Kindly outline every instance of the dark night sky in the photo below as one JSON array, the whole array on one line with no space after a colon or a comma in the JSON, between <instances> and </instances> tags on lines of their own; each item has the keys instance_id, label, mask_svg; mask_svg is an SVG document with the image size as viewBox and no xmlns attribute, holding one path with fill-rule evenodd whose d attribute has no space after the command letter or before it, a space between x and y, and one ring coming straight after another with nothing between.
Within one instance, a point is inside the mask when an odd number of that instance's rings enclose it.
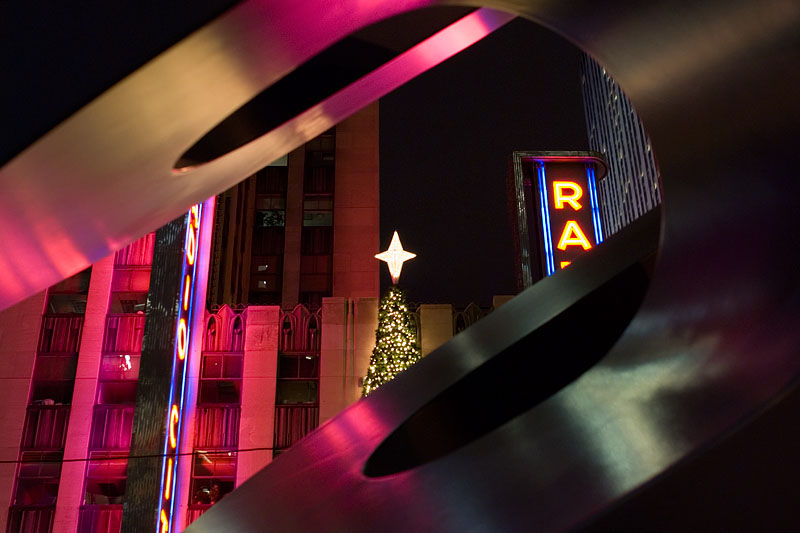
<instances>
[{"instance_id":1,"label":"dark night sky","mask_svg":"<svg viewBox=\"0 0 800 533\"><path fill-rule=\"evenodd\" d=\"M490 306L492 294L515 294L511 231L506 202L506 173L513 150L582 150L588 147L580 85L579 50L552 31L523 20L515 20L475 45L383 98L380 103L381 249L387 248L393 231L397 229L404 247L419 256L405 264L399 285L408 290L408 301L422 303L452 303L460 307L472 301L482 306ZM382 289L391 284L386 267L381 266Z\"/></svg>"}]
</instances>

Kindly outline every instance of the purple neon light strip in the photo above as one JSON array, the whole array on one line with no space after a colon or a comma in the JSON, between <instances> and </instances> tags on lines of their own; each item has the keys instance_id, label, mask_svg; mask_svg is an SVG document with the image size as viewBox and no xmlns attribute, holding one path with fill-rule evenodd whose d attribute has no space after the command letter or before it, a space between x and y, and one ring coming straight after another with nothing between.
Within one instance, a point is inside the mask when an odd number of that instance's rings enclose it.
<instances>
[{"instance_id":1,"label":"purple neon light strip","mask_svg":"<svg viewBox=\"0 0 800 533\"><path fill-rule=\"evenodd\" d=\"M197 236L195 244L195 255L192 267L192 273L189 304L187 320L187 330L186 351L183 363L182 381L180 390L179 415L180 413L177 432L176 453L175 459L173 463L174 473L172 477L172 487L171 492L173 496L170 501L170 527L173 528L173 519L175 504L177 497L176 493L177 483L180 446L182 439L182 429L184 418L184 404L186 388L187 369L191 352L191 337L193 321L195 290L195 284L201 246L201 228L203 209L203 203L198 203L197 230Z\"/></svg>"},{"instance_id":2,"label":"purple neon light strip","mask_svg":"<svg viewBox=\"0 0 800 533\"><path fill-rule=\"evenodd\" d=\"M587 175L590 191L590 198L592 206L592 215L595 232L596 245L602 243L604 239L603 236L599 210L599 204L597 195L595 174L595 170L593 164L587 164Z\"/></svg>"},{"instance_id":3,"label":"purple neon light strip","mask_svg":"<svg viewBox=\"0 0 800 533\"><path fill-rule=\"evenodd\" d=\"M547 275L549 276L555 273L550 224L547 195L546 181L544 163L536 161L540 196L540 205L542 214L544 246L545 250L546 258Z\"/></svg>"}]
</instances>

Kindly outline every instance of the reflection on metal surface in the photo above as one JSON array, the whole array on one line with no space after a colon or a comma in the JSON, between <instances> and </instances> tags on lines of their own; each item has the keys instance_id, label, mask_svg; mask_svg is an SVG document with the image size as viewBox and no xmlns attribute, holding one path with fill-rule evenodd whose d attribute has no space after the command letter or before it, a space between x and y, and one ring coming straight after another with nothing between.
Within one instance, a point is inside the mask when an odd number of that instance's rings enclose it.
<instances>
[{"instance_id":1,"label":"reflection on metal surface","mask_svg":"<svg viewBox=\"0 0 800 533\"><path fill-rule=\"evenodd\" d=\"M797 288L798 250L785 239L800 232L797 210L796 142L800 135L800 4L788 0L675 2L487 0L483 3L540 21L590 51L628 92L652 138L663 178L664 206L661 246L649 293L616 344L586 373L539 404L467 444L418 467L378 479L363 476L364 463L386 437L434 397L565 310L637 259L634 248L609 257L609 240L439 349L410 371L336 417L223 500L190 527L189 532L228 530L457 531L559 530L581 527L647 529L655 516L676 530L710 524L717 529L799 529L795 511L800 476L797 379L800 374L800 292ZM171 176L171 166L180 153L251 97L335 41L380 18L438 2L393 0L325 2L275 2L244 2L135 72L0 169L0 242L11 252L0 256L2 306L34 292L166 221L188 205L226 187L432 64L426 52L399 69L378 72L372 80L382 88L355 87L345 100L326 102L254 142L182 176ZM544 378L557 372L562 361L554 354L545 354L539 371Z\"/></svg>"},{"instance_id":2,"label":"reflection on metal surface","mask_svg":"<svg viewBox=\"0 0 800 533\"><path fill-rule=\"evenodd\" d=\"M389 435L366 461L363 473L369 477L386 476L414 468L443 457L464 447L524 413L574 380L595 364L617 340L639 306L649 283L644 261L625 266L611 279L605 279L564 310L536 329L515 339L505 337L508 347L444 390L414 413ZM649 225L650 238L638 243L621 235L602 250L605 257L623 256L622 247L636 249L644 259L655 253L659 221L654 212L639 224ZM484 334L491 334L500 324L517 321L525 322L525 315L516 310L505 311L501 308L492 314ZM520 300L535 303L543 287L539 287ZM559 364L546 362L550 358L558 360ZM549 372L540 372L543 367L549 368Z\"/></svg>"},{"instance_id":3,"label":"reflection on metal surface","mask_svg":"<svg viewBox=\"0 0 800 533\"><path fill-rule=\"evenodd\" d=\"M0 169L0 240L9 252L0 255L0 310L104 257L144 233L165 224L185 208L231 186L385 94L479 40L512 19L512 15L488 9L476 10L361 78L252 141L201 166L183 171L173 171L174 162L199 138L293 68L360 27L408 9L427 5L421 1L363 3L355 0L339 2L334 13L321 6L252 0L243 2L212 23L200 29L121 81L17 156ZM306 31L308 19L315 21L315 31ZM290 35L303 32L301 41Z\"/></svg>"}]
</instances>

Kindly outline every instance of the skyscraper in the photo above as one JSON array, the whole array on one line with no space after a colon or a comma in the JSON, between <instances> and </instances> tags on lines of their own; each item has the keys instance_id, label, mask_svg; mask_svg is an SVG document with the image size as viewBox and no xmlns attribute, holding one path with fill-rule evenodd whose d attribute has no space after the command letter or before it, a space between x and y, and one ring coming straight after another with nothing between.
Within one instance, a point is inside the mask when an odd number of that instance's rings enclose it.
<instances>
[{"instance_id":1,"label":"skyscraper","mask_svg":"<svg viewBox=\"0 0 800 533\"><path fill-rule=\"evenodd\" d=\"M604 154L609 167L607 178L598 184L604 233L608 236L615 233L643 214L657 207L661 201L660 177L650 141L636 112L620 87L599 64L584 53L581 66L582 73L581 77L587 128L590 149Z\"/></svg>"}]
</instances>

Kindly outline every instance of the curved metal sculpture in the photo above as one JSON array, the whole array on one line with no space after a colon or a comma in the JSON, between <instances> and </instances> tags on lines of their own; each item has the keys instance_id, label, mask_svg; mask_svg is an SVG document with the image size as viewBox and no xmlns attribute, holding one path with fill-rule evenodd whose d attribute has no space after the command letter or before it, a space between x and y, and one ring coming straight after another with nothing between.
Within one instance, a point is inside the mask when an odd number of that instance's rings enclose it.
<instances>
[{"instance_id":1,"label":"curved metal sculpture","mask_svg":"<svg viewBox=\"0 0 800 533\"><path fill-rule=\"evenodd\" d=\"M222 501L191 527L189 531L323 530L558 530L579 527L641 527L650 518L675 526L711 524L784 530L799 526L789 507L798 497L797 423L800 325L796 212L800 183L795 174L796 144L800 134L800 31L800 5L793 1L614 2L509 0L483 3L539 21L576 42L606 66L634 102L657 149L665 194L661 246L649 292L620 339L583 375L541 402L426 461L364 475L365 464L382 442L428 404L499 355L519 348L530 335L545 335L545 346L561 341L566 351L543 353L541 373L558 371L558 357L569 358L570 337L547 325L635 264L644 250L627 242L616 255L597 251L502 308L431 355L422 364L338 416ZM265 87L341 37L366 24L414 8L437 4L431 0L365 2L309 0L302 2L244 2L155 58L26 149L0 169L0 241L13 253L2 256L4 306L72 272L166 220L196 200L227 187L276 156L320 132L376 96L360 85L344 99L320 104L250 144L190 172L172 173L172 165L194 141ZM62 209L51 178L56 172L81 194L67 197L83 214ZM375 81L400 80L404 75L384 71ZM586 322L577 320L569 334L579 335ZM26 263L39 270L33 278L21 270ZM530 348L517 357L538 357Z\"/></svg>"}]
</instances>

